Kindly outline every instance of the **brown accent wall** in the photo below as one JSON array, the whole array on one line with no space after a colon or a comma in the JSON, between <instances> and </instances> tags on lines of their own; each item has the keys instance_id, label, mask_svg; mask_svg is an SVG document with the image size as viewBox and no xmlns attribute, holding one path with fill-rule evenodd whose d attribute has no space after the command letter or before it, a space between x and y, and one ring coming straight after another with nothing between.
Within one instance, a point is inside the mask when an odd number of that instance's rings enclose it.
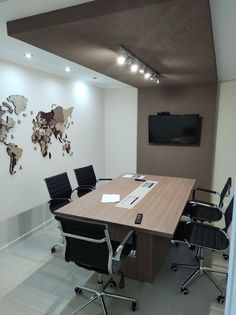
<instances>
[{"instance_id":1,"label":"brown accent wall","mask_svg":"<svg viewBox=\"0 0 236 315\"><path fill-rule=\"evenodd\" d=\"M215 134L215 125L217 84L206 84L165 87L145 88L138 90L138 121L137 162L137 169L139 173L182 177L197 178L196 185L199 187L211 187L212 172L213 166L213 154ZM200 146L182 146L154 145L148 143L148 116L163 111L168 111L172 114L198 114L203 117L202 126L201 141Z\"/></svg>"}]
</instances>

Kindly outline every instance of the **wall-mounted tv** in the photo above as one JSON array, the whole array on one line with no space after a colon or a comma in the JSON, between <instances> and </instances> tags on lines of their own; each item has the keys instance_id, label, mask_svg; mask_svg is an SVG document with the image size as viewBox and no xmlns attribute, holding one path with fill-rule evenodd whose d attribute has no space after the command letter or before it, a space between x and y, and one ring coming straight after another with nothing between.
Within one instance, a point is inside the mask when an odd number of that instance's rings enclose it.
<instances>
[{"instance_id":1,"label":"wall-mounted tv","mask_svg":"<svg viewBox=\"0 0 236 315\"><path fill-rule=\"evenodd\" d=\"M180 145L200 145L201 134L202 118L197 114L173 115L168 114L170 113L159 113L158 115L149 115L149 143L154 144Z\"/></svg>"}]
</instances>

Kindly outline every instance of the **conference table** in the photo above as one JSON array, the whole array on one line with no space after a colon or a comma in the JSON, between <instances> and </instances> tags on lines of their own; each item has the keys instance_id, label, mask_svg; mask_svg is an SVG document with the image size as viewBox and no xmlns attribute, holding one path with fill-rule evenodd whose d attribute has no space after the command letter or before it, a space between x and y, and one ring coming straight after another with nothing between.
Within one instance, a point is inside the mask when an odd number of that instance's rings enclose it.
<instances>
[{"instance_id":1,"label":"conference table","mask_svg":"<svg viewBox=\"0 0 236 315\"><path fill-rule=\"evenodd\" d=\"M111 239L121 241L129 230L134 229L137 235L137 247L135 259L129 258L126 264L124 264L124 272L125 276L138 280L152 282L162 261L166 254L177 225L187 201L194 186L195 180L190 178L182 178L161 176L145 175L144 181L137 181L135 175L130 176L128 173L110 181L103 185L101 185L95 190L61 208L56 211L57 215L75 218L104 222L108 224ZM119 194L121 201L118 203L105 203L101 202L103 194ZM143 213L143 218L141 224L135 224L135 220L137 213Z\"/></svg>"}]
</instances>

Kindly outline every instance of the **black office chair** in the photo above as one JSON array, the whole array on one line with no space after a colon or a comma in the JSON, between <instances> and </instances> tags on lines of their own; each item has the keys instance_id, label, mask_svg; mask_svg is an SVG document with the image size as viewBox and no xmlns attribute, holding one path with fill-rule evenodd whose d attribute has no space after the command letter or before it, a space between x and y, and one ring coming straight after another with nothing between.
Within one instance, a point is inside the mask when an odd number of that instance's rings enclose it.
<instances>
[{"instance_id":1,"label":"black office chair","mask_svg":"<svg viewBox=\"0 0 236 315\"><path fill-rule=\"evenodd\" d=\"M194 280L196 276L200 275L205 274L210 281L214 284L221 294L217 297L217 301L221 304L224 303L225 298L224 291L218 283L214 279L208 272L223 274L227 275L227 273L220 270L215 269L204 266L204 260L203 249L206 249L216 251L223 251L228 248L229 244L229 239L227 235L227 231L230 224L232 220L233 204L233 197L226 210L225 215L225 228L221 229L217 227L211 225L198 222L186 222L188 223L180 222L177 228L174 236L174 240L182 241L188 244L188 246L196 246L198 249L198 265L194 265L175 263L171 264L171 268L174 272L178 270L178 268L183 268L194 269L194 273L182 284L181 288L181 292L186 296L189 292L187 286Z\"/></svg>"},{"instance_id":2,"label":"black office chair","mask_svg":"<svg viewBox=\"0 0 236 315\"><path fill-rule=\"evenodd\" d=\"M86 194L90 192L96 188L96 183L100 181L109 180L113 180L110 178L101 178L97 180L95 174L94 170L92 165L91 165L80 168L74 170L76 177L78 185L78 188L81 190L78 190L78 197L81 197Z\"/></svg>"},{"instance_id":3,"label":"black office chair","mask_svg":"<svg viewBox=\"0 0 236 315\"><path fill-rule=\"evenodd\" d=\"M184 210L183 215L187 216L194 220L202 222L206 221L211 222L215 222L221 220L223 213L222 214L222 209L225 197L230 194L230 189L232 185L232 179L233 178L229 177L226 182L221 192L221 193L211 190L200 188L196 188L193 192L192 201L188 202ZM217 204L212 203L203 201L196 199L196 192L198 191L205 192L219 196L219 203Z\"/></svg>"},{"instance_id":4,"label":"black office chair","mask_svg":"<svg viewBox=\"0 0 236 315\"><path fill-rule=\"evenodd\" d=\"M45 179L46 185L51 199L49 201L49 207L50 211L54 214L54 211L62 207L71 202L71 199L72 189L66 172L59 174ZM52 247L51 250L52 253L56 252L57 248L61 248L63 246L63 242L59 243L61 244L57 244Z\"/></svg>"},{"instance_id":5,"label":"black office chair","mask_svg":"<svg viewBox=\"0 0 236 315\"><path fill-rule=\"evenodd\" d=\"M132 230L129 232L121 243L111 240L109 234L108 225L95 222L89 222L76 219L71 219L59 216L55 217L60 223L65 245L65 260L68 262L72 261L82 268L95 271L98 273L98 281L99 289L96 290L81 286L75 288L76 294L80 294L83 290L93 293L92 297L78 307L72 314L75 314L97 299L99 299L102 306L104 315L108 315L104 301L105 296L133 302L132 303L132 310L136 311L136 299L107 292L107 288L111 283L114 288L116 284L112 277L109 280L104 286L101 274L108 274L112 276L119 273L123 264L129 255L134 255L136 247L135 232ZM120 282L120 287L124 287L123 273Z\"/></svg>"}]
</instances>

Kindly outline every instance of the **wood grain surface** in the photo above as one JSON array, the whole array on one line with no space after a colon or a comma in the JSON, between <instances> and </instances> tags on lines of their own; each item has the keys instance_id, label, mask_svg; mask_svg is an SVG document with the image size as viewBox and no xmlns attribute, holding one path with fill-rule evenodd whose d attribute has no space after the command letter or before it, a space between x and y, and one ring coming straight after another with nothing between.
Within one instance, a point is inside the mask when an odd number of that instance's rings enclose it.
<instances>
[{"instance_id":1,"label":"wood grain surface","mask_svg":"<svg viewBox=\"0 0 236 315\"><path fill-rule=\"evenodd\" d=\"M154 235L159 235L171 238L173 235L185 205L188 199L194 184L196 180L188 178L182 178L146 175L144 179L158 181L156 187L149 192L136 206L131 209L120 208L111 203L101 203L103 193L110 194L120 194L121 200L143 183L129 178L125 178L121 176L108 183L101 186L90 193L57 210L56 214L95 220L124 226L137 230L141 232L150 233ZM134 223L137 213L143 213L143 219L141 225L137 225Z\"/></svg>"}]
</instances>

